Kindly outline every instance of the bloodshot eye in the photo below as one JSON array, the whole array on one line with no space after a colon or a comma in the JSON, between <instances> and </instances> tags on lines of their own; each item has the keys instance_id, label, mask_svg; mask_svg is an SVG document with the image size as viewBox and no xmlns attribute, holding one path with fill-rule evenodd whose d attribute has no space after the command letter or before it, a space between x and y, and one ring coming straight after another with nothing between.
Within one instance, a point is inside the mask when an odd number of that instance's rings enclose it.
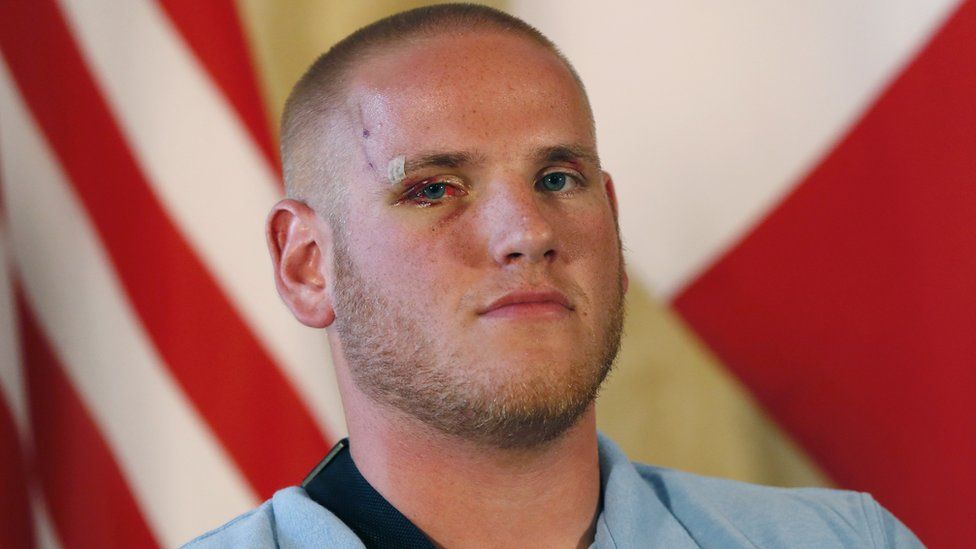
<instances>
[{"instance_id":1,"label":"bloodshot eye","mask_svg":"<svg viewBox=\"0 0 976 549\"><path fill-rule=\"evenodd\" d=\"M398 203L410 202L417 205L426 207L440 204L452 199L463 197L467 194L461 182L454 182L452 178L431 178L412 186L412 188L405 193Z\"/></svg>"}]
</instances>

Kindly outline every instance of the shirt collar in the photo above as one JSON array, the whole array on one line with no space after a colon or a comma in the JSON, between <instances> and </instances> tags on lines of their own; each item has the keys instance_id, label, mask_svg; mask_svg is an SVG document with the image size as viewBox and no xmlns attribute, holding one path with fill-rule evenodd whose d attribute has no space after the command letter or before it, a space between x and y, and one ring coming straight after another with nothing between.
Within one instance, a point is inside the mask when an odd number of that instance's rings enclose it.
<instances>
[{"instance_id":1,"label":"shirt collar","mask_svg":"<svg viewBox=\"0 0 976 549\"><path fill-rule=\"evenodd\" d=\"M597 529L592 547L623 547L638 546L650 548L672 548L699 547L669 509L669 499L666 488L644 478L633 464L616 444L599 434L599 453L601 480L603 491L603 508L597 522Z\"/></svg>"},{"instance_id":2,"label":"shirt collar","mask_svg":"<svg viewBox=\"0 0 976 549\"><path fill-rule=\"evenodd\" d=\"M312 471L302 484L311 499L330 511L351 529L368 548L381 548L394 547L408 549L433 549L433 545L420 529L402 514L368 483L352 460L348 439L342 439Z\"/></svg>"}]
</instances>

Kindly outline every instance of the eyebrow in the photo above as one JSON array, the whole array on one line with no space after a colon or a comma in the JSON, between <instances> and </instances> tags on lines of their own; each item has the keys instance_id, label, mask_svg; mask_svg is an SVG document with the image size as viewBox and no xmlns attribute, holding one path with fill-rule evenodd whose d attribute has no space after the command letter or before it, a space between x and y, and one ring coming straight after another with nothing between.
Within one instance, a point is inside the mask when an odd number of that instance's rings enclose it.
<instances>
[{"instance_id":1,"label":"eyebrow","mask_svg":"<svg viewBox=\"0 0 976 549\"><path fill-rule=\"evenodd\" d=\"M472 163L474 159L473 155L463 152L445 152L441 153L435 153L425 154L406 160L403 171L407 174L420 170L433 167L442 168L457 168Z\"/></svg>"},{"instance_id":2,"label":"eyebrow","mask_svg":"<svg viewBox=\"0 0 976 549\"><path fill-rule=\"evenodd\" d=\"M557 145L550 147L546 147L538 151L536 155L537 159L541 162L569 162L579 160L587 161L597 166L600 165L598 156L595 150L588 147L576 145Z\"/></svg>"}]
</instances>

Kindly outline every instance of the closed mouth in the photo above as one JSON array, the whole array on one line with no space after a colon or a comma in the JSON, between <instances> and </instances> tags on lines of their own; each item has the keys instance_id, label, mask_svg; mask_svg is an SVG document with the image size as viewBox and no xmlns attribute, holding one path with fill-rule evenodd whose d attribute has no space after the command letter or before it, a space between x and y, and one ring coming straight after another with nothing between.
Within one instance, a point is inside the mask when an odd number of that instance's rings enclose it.
<instances>
[{"instance_id":1,"label":"closed mouth","mask_svg":"<svg viewBox=\"0 0 976 549\"><path fill-rule=\"evenodd\" d=\"M528 291L516 291L506 294L492 302L478 313L483 316L497 317L549 315L554 314L564 314L575 310L574 306L564 294L555 290L532 290Z\"/></svg>"}]
</instances>

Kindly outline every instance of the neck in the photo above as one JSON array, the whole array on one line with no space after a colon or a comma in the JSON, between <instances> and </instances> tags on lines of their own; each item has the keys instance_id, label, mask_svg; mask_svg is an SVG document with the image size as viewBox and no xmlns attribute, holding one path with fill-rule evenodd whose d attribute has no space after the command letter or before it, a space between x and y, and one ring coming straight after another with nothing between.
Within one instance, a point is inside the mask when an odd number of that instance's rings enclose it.
<instances>
[{"instance_id":1,"label":"neck","mask_svg":"<svg viewBox=\"0 0 976 549\"><path fill-rule=\"evenodd\" d=\"M600 497L600 481L594 409L592 405L576 425L559 438L541 448L527 449L489 448L442 434L400 414L392 414L380 408L340 376L353 460L365 478L374 488L440 547L516 547L534 546L557 547L588 547L593 538Z\"/></svg>"}]
</instances>

